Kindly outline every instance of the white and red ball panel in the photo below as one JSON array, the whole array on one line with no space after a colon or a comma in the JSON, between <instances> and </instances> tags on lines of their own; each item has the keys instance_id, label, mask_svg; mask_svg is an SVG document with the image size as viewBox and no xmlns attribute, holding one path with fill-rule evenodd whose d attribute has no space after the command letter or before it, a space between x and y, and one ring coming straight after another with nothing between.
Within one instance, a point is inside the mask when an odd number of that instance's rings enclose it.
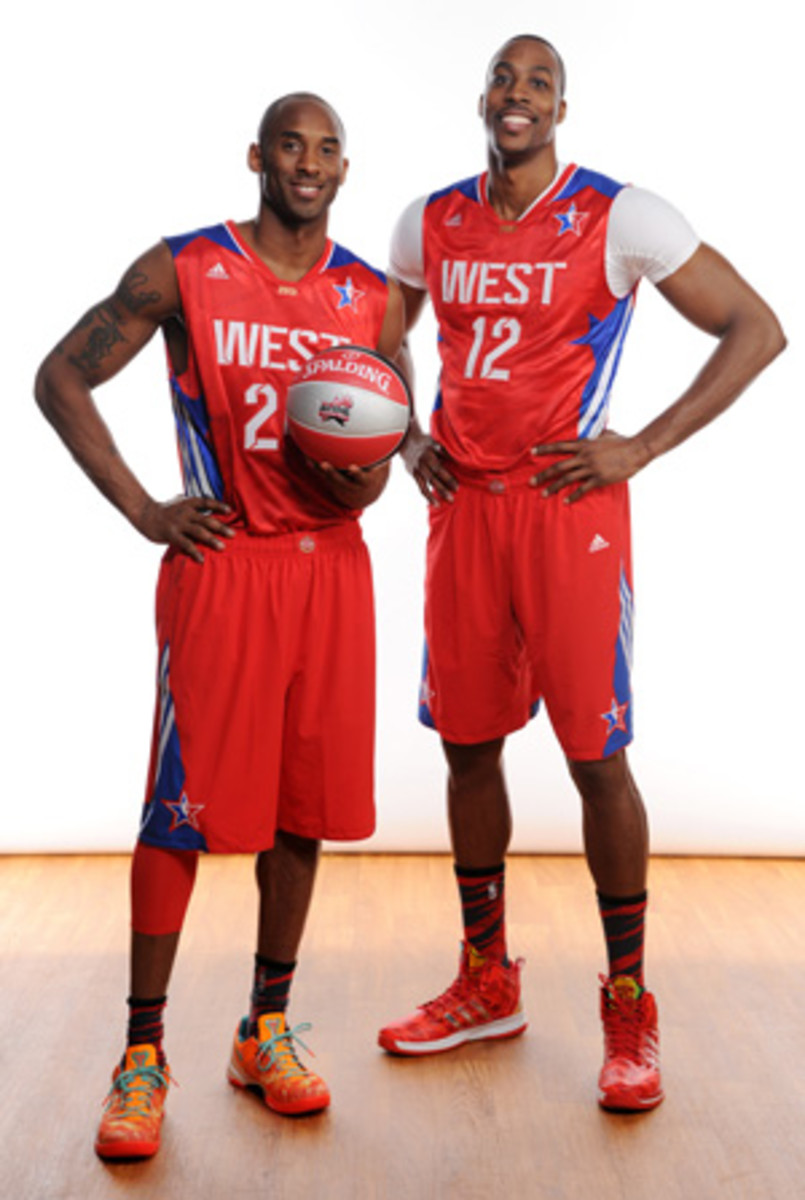
<instances>
[{"instance_id":1,"label":"white and red ball panel","mask_svg":"<svg viewBox=\"0 0 805 1200\"><path fill-rule=\"evenodd\" d=\"M374 465L390 457L399 447L407 431L411 415L411 400L407 385L396 368L379 353L360 347L347 345L320 352L307 361L298 380L288 389L286 423L288 433L303 453L316 461L329 463L338 468L354 465L364 467Z\"/></svg>"}]
</instances>

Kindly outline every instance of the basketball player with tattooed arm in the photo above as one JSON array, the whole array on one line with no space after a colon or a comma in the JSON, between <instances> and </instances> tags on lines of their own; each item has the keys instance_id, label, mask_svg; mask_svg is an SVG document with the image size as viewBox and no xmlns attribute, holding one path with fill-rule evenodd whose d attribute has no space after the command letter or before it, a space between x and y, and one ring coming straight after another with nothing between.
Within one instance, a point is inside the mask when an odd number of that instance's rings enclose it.
<instances>
[{"instance_id":1,"label":"basketball player with tattooed arm","mask_svg":"<svg viewBox=\"0 0 805 1200\"><path fill-rule=\"evenodd\" d=\"M599 996L606 1049L597 1098L609 1110L648 1110L662 1102L656 1004L642 977L648 843L645 808L628 766L626 748L632 739L631 646L632 604L627 480L719 415L781 350L785 342L774 314L723 257L700 241L684 217L658 196L557 159L554 134L565 116L565 74L561 57L546 40L527 34L510 40L492 60L480 106L488 143L488 171L416 200L401 216L392 241L391 270L401 283L409 329L429 294L438 323L442 374L428 436L415 426L404 450L408 467L431 506L426 581L426 651L419 717L440 732L448 769L448 813L464 927L458 978L442 995L380 1032L380 1045L393 1054L420 1055L444 1051L472 1040L515 1036L525 1029L519 962L508 957L504 918L504 860L512 827L501 759L506 735L525 725L543 699L581 799L586 857L597 892L609 959ZM683 316L718 340L714 351L685 392L633 436L618 436L606 428L609 395L641 277L647 277Z\"/></svg>"},{"instance_id":2,"label":"basketball player with tattooed arm","mask_svg":"<svg viewBox=\"0 0 805 1200\"><path fill-rule=\"evenodd\" d=\"M131 870L132 922L128 1046L115 1072L95 1145L103 1158L145 1157L156 1153L170 1075L163 1048L163 1015L169 979L200 852L255 852L260 915L250 1011L237 1028L227 1075L232 1085L259 1089L268 1107L282 1114L314 1113L330 1104L328 1086L298 1058L299 1030L285 1021L288 997L316 873L320 839L362 839L373 832L374 622L370 566L357 517L383 491L389 466L341 471L308 463L283 440L286 389L315 350L355 342L395 357L402 338L403 307L398 287L327 236L328 213L347 171L342 123L329 104L300 92L269 106L247 160L261 183L257 220L224 223L162 241L133 263L112 295L91 309L44 361L35 384L38 404L90 479L144 537L167 546L157 588L158 692L151 762L142 822ZM92 390L124 368L159 329L165 336L185 495L163 504L150 496L122 459L93 402Z\"/></svg>"}]
</instances>

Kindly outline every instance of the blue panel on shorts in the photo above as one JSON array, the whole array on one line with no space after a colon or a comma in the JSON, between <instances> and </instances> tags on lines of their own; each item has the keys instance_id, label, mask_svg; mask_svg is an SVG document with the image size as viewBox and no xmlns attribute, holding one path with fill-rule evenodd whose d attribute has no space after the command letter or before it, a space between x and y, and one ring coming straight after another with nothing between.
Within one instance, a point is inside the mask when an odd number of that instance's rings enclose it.
<instances>
[{"instance_id":1,"label":"blue panel on shorts","mask_svg":"<svg viewBox=\"0 0 805 1200\"><path fill-rule=\"evenodd\" d=\"M633 594L622 566L620 582L620 600L621 614L616 649L616 658L613 676L613 696L610 711L600 716L607 722L608 734L604 748L603 756L608 757L629 744L633 738L633 704L631 684L633 606Z\"/></svg>"},{"instance_id":2,"label":"blue panel on shorts","mask_svg":"<svg viewBox=\"0 0 805 1200\"><path fill-rule=\"evenodd\" d=\"M152 795L145 804L139 838L145 843L175 850L207 850L206 841L199 828L199 815L204 805L194 804L186 789L186 780L169 681L170 646L166 645L162 650L159 667L159 707L157 761Z\"/></svg>"}]
</instances>

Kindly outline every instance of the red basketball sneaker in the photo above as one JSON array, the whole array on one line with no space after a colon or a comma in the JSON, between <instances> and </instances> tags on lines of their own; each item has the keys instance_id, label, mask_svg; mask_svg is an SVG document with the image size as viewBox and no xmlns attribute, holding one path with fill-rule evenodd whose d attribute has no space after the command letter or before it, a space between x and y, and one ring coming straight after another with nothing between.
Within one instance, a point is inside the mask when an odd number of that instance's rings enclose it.
<instances>
[{"instance_id":1,"label":"red basketball sneaker","mask_svg":"<svg viewBox=\"0 0 805 1200\"><path fill-rule=\"evenodd\" d=\"M423 1005L407 1018L381 1029L378 1039L379 1045L389 1052L402 1055L425 1055L447 1051L469 1041L508 1038L522 1033L528 1025L521 1003L520 992L521 959L506 965L499 961L482 959L469 943L463 943L458 976L453 984L439 997Z\"/></svg>"},{"instance_id":2,"label":"red basketball sneaker","mask_svg":"<svg viewBox=\"0 0 805 1200\"><path fill-rule=\"evenodd\" d=\"M111 1089L107 1097L95 1144L96 1154L105 1159L151 1157L159 1150L164 1104L170 1080L170 1074L167 1064L159 1064L155 1047L149 1044L128 1047L124 1058L114 1071Z\"/></svg>"},{"instance_id":3,"label":"red basketball sneaker","mask_svg":"<svg viewBox=\"0 0 805 1200\"><path fill-rule=\"evenodd\" d=\"M297 1035L311 1027L306 1022L288 1030L284 1013L263 1014L258 1019L258 1033L256 1037L248 1036L248 1018L243 1018L236 1033L227 1074L229 1082L234 1086L259 1092L268 1107L281 1114L294 1115L317 1112L326 1108L330 1103L330 1093L324 1081L305 1067L297 1056L294 1043L298 1042L304 1049L308 1049Z\"/></svg>"},{"instance_id":4,"label":"red basketball sneaker","mask_svg":"<svg viewBox=\"0 0 805 1200\"><path fill-rule=\"evenodd\" d=\"M640 1111L652 1109L661 1103L664 1097L660 1075L657 1007L653 995L643 989L630 975L607 979L601 976L602 987L600 996L605 1048L604 1064L600 1073L598 1099L604 1109L619 1111Z\"/></svg>"}]
</instances>

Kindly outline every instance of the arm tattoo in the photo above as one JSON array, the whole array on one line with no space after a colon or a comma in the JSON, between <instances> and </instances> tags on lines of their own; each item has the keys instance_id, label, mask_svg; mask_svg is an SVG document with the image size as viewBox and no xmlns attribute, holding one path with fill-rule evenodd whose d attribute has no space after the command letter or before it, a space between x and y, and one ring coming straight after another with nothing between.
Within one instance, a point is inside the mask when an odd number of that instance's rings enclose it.
<instances>
[{"instance_id":1,"label":"arm tattoo","mask_svg":"<svg viewBox=\"0 0 805 1200\"><path fill-rule=\"evenodd\" d=\"M104 359L112 353L115 344L127 341L120 329L120 315L112 303L104 302L89 311L76 328L80 329L90 327L83 349L79 353L69 356L69 361L79 369L85 376L90 377Z\"/></svg>"},{"instance_id":2,"label":"arm tattoo","mask_svg":"<svg viewBox=\"0 0 805 1200\"><path fill-rule=\"evenodd\" d=\"M145 286L150 282L146 273L134 266L126 273L117 290L117 296L121 303L133 313L137 313L150 304L158 303L162 298L160 292L156 290L146 291Z\"/></svg>"}]
</instances>

